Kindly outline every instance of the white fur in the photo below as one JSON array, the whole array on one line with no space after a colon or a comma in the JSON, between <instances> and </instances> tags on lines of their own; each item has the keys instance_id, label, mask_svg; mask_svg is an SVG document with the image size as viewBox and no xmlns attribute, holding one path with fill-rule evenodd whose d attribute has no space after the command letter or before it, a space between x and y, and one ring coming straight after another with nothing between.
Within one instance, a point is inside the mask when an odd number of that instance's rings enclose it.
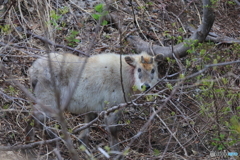
<instances>
[{"instance_id":1,"label":"white fur","mask_svg":"<svg viewBox=\"0 0 240 160\"><path fill-rule=\"evenodd\" d=\"M53 110L57 108L57 104L55 100L53 82L60 91L60 104L63 105L68 97L69 91L74 89L75 83L78 83L74 94L71 99L70 103L66 108L69 112L77 114L93 111L102 111L114 105L124 102L124 100L120 76L120 55L112 53L95 55L88 58L80 57L70 54L63 54L51 53L50 58L52 69L52 73L50 70L47 58L40 58L34 62L32 66L29 70L30 79L32 84L35 84L34 88L34 92L37 98L41 100L43 104L50 106ZM131 100L132 88L135 85L140 90L143 84L147 83L151 88L157 81L157 65L155 61L153 62L152 67L156 71L151 79L151 73L144 68L140 62L140 56L151 57L145 53L138 55L128 55L122 56L122 76L125 95L128 101ZM133 65L129 65L125 60L127 56L131 57L133 61ZM142 68L143 79L139 79L137 68ZM109 120L113 123L117 123L118 119L117 117L116 120ZM54 82L51 78L51 72L54 79ZM80 79L77 78L81 72Z\"/></svg>"}]
</instances>

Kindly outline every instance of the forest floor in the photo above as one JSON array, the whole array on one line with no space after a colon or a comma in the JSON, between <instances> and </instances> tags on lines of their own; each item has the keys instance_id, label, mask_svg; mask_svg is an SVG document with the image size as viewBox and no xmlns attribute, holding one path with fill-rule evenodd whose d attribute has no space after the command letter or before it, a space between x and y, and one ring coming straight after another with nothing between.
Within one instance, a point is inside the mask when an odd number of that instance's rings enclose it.
<instances>
[{"instance_id":1,"label":"forest floor","mask_svg":"<svg viewBox=\"0 0 240 160\"><path fill-rule=\"evenodd\" d=\"M9 160L24 159L56 159L60 157L64 159L70 159L69 152L63 142L49 143L45 144L45 139L42 135L42 130L37 130L35 142L28 142L26 138L26 127L32 114L31 109L33 104L27 95L15 83L19 83L31 92L27 70L37 58L49 52L63 52L71 53L81 56L99 54L103 52L113 52L121 54L135 54L135 49L124 39L129 35L136 35L153 44L169 46L179 43L191 35L191 28L197 28L202 20L202 1L190 0L183 1L167 0L154 0L150 1L140 0L133 1L129 0L117 1L108 4L108 11L102 9L100 4L105 4L99 0L91 0L81 1L75 0L41 1L23 1L17 0L8 2L0 8L0 64L4 66L6 72L0 70L0 159ZM222 159L240 159L239 156L219 156L218 153L229 152L240 153L240 63L225 64L208 68L199 75L183 81L177 81L182 73L187 76L200 72L207 65L229 62L240 61L240 45L229 41L224 41L224 37L240 40L240 6L233 0L218 0L214 6L215 16L215 22L210 32L214 35L220 37L219 42L205 42L193 47L187 56L180 59L180 61L170 60L159 66L159 77L165 79L152 92L158 96L154 97L143 96L138 102L139 104L154 99L154 105L150 103L140 107L129 106L124 109L124 113L119 124L121 126L119 139L121 151L127 148L125 159ZM71 133L71 130L83 122L83 116L64 113L65 117L73 143L79 155L79 159L106 159L106 155L98 149L102 148L108 151L108 133L102 126L102 120L91 126L90 145L88 149L81 148L76 134ZM99 22L105 14L110 14L121 23L122 33L109 19ZM58 131L59 137L61 128L56 120L51 120L47 124ZM160 112L150 122L149 119L159 107L162 107ZM12 152L10 146L20 146ZM38 146L37 142L44 142Z\"/></svg>"}]
</instances>

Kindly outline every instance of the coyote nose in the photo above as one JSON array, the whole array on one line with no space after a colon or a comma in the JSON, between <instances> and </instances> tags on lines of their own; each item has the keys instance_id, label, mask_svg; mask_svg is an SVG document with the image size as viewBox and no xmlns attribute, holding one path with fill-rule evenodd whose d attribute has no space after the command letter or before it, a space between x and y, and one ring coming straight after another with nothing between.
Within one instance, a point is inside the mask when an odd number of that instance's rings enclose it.
<instances>
[{"instance_id":1,"label":"coyote nose","mask_svg":"<svg viewBox=\"0 0 240 160\"><path fill-rule=\"evenodd\" d=\"M147 90L150 89L150 85L146 83L144 83L141 87L145 92Z\"/></svg>"}]
</instances>

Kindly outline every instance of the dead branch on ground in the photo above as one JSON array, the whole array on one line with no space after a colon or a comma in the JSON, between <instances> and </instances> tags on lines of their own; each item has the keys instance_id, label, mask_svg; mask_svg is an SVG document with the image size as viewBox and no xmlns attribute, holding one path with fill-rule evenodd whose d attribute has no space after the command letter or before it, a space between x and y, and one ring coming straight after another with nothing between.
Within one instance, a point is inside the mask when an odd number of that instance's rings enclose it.
<instances>
[{"instance_id":1,"label":"dead branch on ground","mask_svg":"<svg viewBox=\"0 0 240 160\"><path fill-rule=\"evenodd\" d=\"M186 42L181 43L174 46L168 46L168 47L156 45L151 45L150 43L146 42L139 37L135 36L128 36L127 38L128 42L134 46L138 52L145 51L149 53L152 51L156 54L162 54L164 58L169 57L173 57L173 53L174 54L178 57L182 57L186 55L186 51L191 48L192 45L195 45L199 43L199 42L203 42L211 29L212 26L215 19L214 11L212 5L211 0L204 0L202 1L203 5L203 14L202 23L198 28L186 41Z\"/></svg>"}]
</instances>

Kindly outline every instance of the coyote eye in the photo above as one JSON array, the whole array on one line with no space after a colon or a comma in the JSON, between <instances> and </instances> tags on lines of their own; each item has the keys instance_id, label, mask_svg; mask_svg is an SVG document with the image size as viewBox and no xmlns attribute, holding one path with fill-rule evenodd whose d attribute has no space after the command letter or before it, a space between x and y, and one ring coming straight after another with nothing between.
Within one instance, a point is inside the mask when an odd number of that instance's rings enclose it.
<instances>
[{"instance_id":1,"label":"coyote eye","mask_svg":"<svg viewBox=\"0 0 240 160\"><path fill-rule=\"evenodd\" d=\"M151 71L152 75L155 71L153 68Z\"/></svg>"},{"instance_id":2,"label":"coyote eye","mask_svg":"<svg viewBox=\"0 0 240 160\"><path fill-rule=\"evenodd\" d=\"M138 68L138 78L141 79L142 77L141 68Z\"/></svg>"}]
</instances>

